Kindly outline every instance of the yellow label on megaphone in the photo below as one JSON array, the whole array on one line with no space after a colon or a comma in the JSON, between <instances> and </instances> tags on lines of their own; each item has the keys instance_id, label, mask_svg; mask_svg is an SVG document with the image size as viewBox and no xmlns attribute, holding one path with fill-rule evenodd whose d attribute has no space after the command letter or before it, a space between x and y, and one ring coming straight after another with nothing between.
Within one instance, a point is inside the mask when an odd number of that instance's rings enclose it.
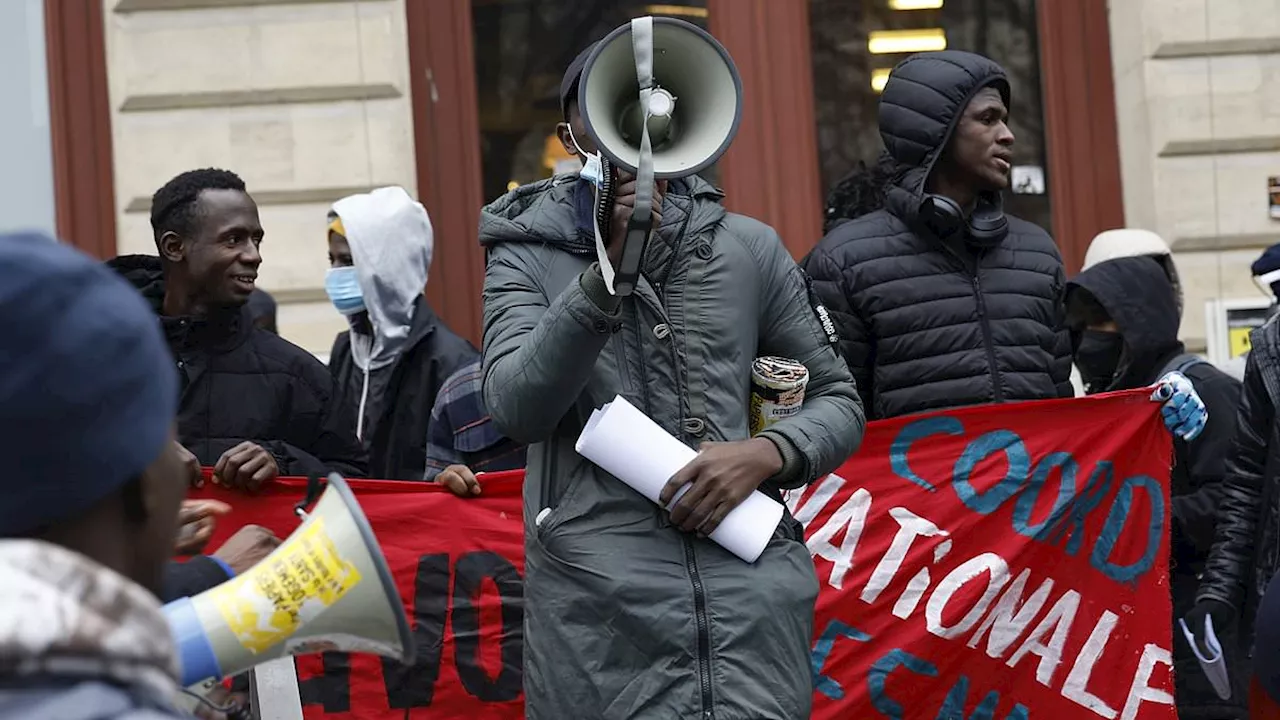
<instances>
[{"instance_id":1,"label":"yellow label on megaphone","mask_svg":"<svg viewBox=\"0 0 1280 720\"><path fill-rule=\"evenodd\" d=\"M264 562L265 567L249 575L242 575L211 590L210 599L234 635L245 648L254 653L261 653L294 634L299 627L322 613L361 581L361 576L354 564L341 557L335 544L325 531L323 517L318 517Z\"/></svg>"}]
</instances>

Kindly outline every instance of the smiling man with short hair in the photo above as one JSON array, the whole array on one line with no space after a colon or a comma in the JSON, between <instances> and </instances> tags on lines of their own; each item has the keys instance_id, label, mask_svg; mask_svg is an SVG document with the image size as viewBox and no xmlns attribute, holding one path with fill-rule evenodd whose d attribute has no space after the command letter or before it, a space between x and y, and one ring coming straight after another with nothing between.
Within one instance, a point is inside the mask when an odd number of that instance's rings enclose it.
<instances>
[{"instance_id":1,"label":"smiling man with short hair","mask_svg":"<svg viewBox=\"0 0 1280 720\"><path fill-rule=\"evenodd\" d=\"M362 477L366 465L365 454L354 434L354 411L333 390L332 378L323 364L308 352L257 326L246 303L256 288L263 232L256 204L237 175L226 170L204 169L181 173L154 194L150 219L159 256L133 255L116 257L108 263L138 289L159 317L181 381L178 426L179 440L206 466L214 466L215 481L232 486L253 488L280 475L342 474Z\"/></svg>"}]
</instances>

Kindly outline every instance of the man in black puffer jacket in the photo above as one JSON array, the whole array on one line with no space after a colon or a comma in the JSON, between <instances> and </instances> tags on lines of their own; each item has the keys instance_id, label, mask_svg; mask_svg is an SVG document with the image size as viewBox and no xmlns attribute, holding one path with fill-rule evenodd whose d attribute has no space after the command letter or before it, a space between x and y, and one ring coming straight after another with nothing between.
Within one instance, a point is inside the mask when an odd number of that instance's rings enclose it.
<instances>
[{"instance_id":1,"label":"man in black puffer jacket","mask_svg":"<svg viewBox=\"0 0 1280 720\"><path fill-rule=\"evenodd\" d=\"M277 476L327 475L331 471L358 477L365 475L366 456L354 433L354 411L334 390L329 370L311 354L255 324L246 304L254 288L261 257L258 249L263 233L255 204L234 172L208 169L179 174L156 193L152 200L151 221L160 256L129 255L115 258L107 263L136 287L158 315L179 375L178 439L205 466L213 466L216 482L250 489Z\"/></svg>"},{"instance_id":2,"label":"man in black puffer jacket","mask_svg":"<svg viewBox=\"0 0 1280 720\"><path fill-rule=\"evenodd\" d=\"M843 352L865 404L868 419L880 419L937 409L995 402L1070 397L1070 342L1061 317L1065 271L1057 248L1045 230L1003 213L1000 192L1009 185L1014 137L1006 125L1011 88L1003 68L987 58L963 51L915 54L895 67L882 94L879 113L880 134L897 169L884 195L885 208L835 226L803 262L816 291L836 320Z\"/></svg>"}]
</instances>

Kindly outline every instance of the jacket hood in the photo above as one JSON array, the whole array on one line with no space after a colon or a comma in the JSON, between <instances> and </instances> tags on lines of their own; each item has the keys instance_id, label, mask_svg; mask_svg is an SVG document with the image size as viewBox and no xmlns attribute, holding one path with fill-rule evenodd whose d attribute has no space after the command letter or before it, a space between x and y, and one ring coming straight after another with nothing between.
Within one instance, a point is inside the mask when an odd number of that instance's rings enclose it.
<instances>
[{"instance_id":1,"label":"jacket hood","mask_svg":"<svg viewBox=\"0 0 1280 720\"><path fill-rule=\"evenodd\" d=\"M353 357L361 368L378 368L392 363L407 346L417 301L423 295L433 254L433 230L426 210L401 187L386 187L344 198L333 204L332 211L340 218L352 253L357 277L374 334L372 347L353 338Z\"/></svg>"},{"instance_id":2,"label":"jacket hood","mask_svg":"<svg viewBox=\"0 0 1280 720\"><path fill-rule=\"evenodd\" d=\"M1008 107L1011 101L1010 85L1005 70L997 63L983 56L968 52L947 50L912 55L897 65L890 74L880 100L878 113L880 134L889 155L905 170L897 185L918 200L923 196L925 184L970 100L985 87L996 87Z\"/></svg>"},{"instance_id":3,"label":"jacket hood","mask_svg":"<svg viewBox=\"0 0 1280 720\"><path fill-rule=\"evenodd\" d=\"M78 553L53 544L30 540L0 541L0 569L6 581L5 593L0 594L0 675L43 675L94 679L144 690L154 698L168 702L177 692L178 661L171 632L155 597L141 586Z\"/></svg>"},{"instance_id":4,"label":"jacket hood","mask_svg":"<svg viewBox=\"0 0 1280 720\"><path fill-rule=\"evenodd\" d=\"M1075 289L1083 289L1092 294L1116 324L1125 344L1125 351L1110 390L1139 387L1155 380L1163 362L1184 349L1178 338L1180 318L1174 287L1158 260L1147 256L1119 258L1097 264L1077 275L1066 287L1067 298Z\"/></svg>"},{"instance_id":5,"label":"jacket hood","mask_svg":"<svg viewBox=\"0 0 1280 720\"><path fill-rule=\"evenodd\" d=\"M517 188L481 209L479 236L482 245L490 246L505 242L533 242L553 244L569 252L580 254L595 254L594 237L586 237L578 232L578 211L575 198L579 177L575 174L557 176ZM684 231L686 235L708 230L720 222L726 214L720 202L724 194L697 176L670 181L664 201L663 219L658 231L669 230L683 223L687 214L688 224Z\"/></svg>"},{"instance_id":6,"label":"jacket hood","mask_svg":"<svg viewBox=\"0 0 1280 720\"><path fill-rule=\"evenodd\" d=\"M142 255L124 255L107 260L105 264L121 275L141 293L157 314L161 314L165 289L162 265L158 256Z\"/></svg>"},{"instance_id":7,"label":"jacket hood","mask_svg":"<svg viewBox=\"0 0 1280 720\"><path fill-rule=\"evenodd\" d=\"M159 256L141 255L124 255L108 260L105 264L121 275L140 292L160 320L166 339L172 348L203 348L215 351L226 351L247 340L254 330L253 317L247 303L239 307L229 307L198 318L173 318L164 314L165 278Z\"/></svg>"}]
</instances>

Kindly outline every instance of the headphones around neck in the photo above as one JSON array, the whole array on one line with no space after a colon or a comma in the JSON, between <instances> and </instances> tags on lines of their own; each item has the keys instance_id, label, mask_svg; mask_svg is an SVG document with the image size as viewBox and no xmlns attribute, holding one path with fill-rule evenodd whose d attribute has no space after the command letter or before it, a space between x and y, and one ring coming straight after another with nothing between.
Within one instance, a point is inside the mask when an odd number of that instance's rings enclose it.
<instances>
[{"instance_id":1,"label":"headphones around neck","mask_svg":"<svg viewBox=\"0 0 1280 720\"><path fill-rule=\"evenodd\" d=\"M980 247L991 247L1003 240L1008 231L1008 221L1003 211L1002 196L997 192L981 194L972 214L967 219L962 209L951 199L941 195L926 193L920 205L918 215L924 225L944 240L952 239L959 232L966 231L964 239L967 243Z\"/></svg>"}]
</instances>

